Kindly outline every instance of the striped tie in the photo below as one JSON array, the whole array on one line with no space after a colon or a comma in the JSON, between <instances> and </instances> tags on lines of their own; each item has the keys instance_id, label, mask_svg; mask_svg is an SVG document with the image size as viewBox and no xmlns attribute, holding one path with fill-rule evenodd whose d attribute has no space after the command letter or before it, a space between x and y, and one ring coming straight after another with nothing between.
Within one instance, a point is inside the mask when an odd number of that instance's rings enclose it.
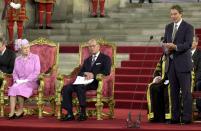
<instances>
[{"instance_id":1,"label":"striped tie","mask_svg":"<svg viewBox=\"0 0 201 131\"><path fill-rule=\"evenodd\" d=\"M96 55L93 55L92 57L91 66L93 66L95 62L96 58Z\"/></svg>"},{"instance_id":2,"label":"striped tie","mask_svg":"<svg viewBox=\"0 0 201 131\"><path fill-rule=\"evenodd\" d=\"M178 25L175 24L172 35L172 43L174 40L175 36L178 29L177 30Z\"/></svg>"}]
</instances>

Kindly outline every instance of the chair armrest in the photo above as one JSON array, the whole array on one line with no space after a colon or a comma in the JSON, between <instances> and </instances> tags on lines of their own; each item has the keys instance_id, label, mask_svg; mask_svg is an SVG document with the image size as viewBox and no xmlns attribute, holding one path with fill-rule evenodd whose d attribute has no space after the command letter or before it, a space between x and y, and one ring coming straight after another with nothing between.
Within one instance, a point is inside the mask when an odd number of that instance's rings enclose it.
<instances>
[{"instance_id":1,"label":"chair armrest","mask_svg":"<svg viewBox=\"0 0 201 131\"><path fill-rule=\"evenodd\" d=\"M106 76L102 74L97 74L96 79L97 81L98 79L98 83L97 94L101 95L105 94L103 95L108 95L108 91L111 90L112 92L114 91L113 87L114 81L115 72L115 68L112 67L112 68L110 73L111 74ZM112 93L111 95L113 95Z\"/></svg>"},{"instance_id":2,"label":"chair armrest","mask_svg":"<svg viewBox=\"0 0 201 131\"><path fill-rule=\"evenodd\" d=\"M4 92L6 87L8 86L6 86L7 82L6 79L9 79L7 78L12 79L12 77L13 79L12 74L2 73L1 71L0 78L1 80L2 78L2 82L1 89L0 89L3 93Z\"/></svg>"},{"instance_id":3,"label":"chair armrest","mask_svg":"<svg viewBox=\"0 0 201 131\"><path fill-rule=\"evenodd\" d=\"M78 66L74 68L72 72L70 74L71 77L73 77L77 76L80 71L81 67L81 65L78 65Z\"/></svg>"}]
</instances>

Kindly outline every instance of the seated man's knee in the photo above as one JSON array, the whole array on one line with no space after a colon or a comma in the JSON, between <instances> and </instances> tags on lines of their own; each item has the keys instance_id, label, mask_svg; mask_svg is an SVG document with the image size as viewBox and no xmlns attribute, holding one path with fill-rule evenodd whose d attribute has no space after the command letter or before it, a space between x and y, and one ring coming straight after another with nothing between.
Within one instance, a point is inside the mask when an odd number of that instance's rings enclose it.
<instances>
[{"instance_id":1,"label":"seated man's knee","mask_svg":"<svg viewBox=\"0 0 201 131\"><path fill-rule=\"evenodd\" d=\"M70 83L70 85L67 85L63 87L62 91L62 95L69 94L67 93L73 92L73 87Z\"/></svg>"}]
</instances>

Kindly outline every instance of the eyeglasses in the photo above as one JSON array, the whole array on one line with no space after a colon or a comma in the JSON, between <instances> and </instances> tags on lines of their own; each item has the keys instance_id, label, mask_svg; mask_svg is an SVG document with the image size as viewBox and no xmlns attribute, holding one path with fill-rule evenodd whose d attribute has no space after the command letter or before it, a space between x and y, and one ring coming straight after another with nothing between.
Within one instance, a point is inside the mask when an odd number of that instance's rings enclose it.
<instances>
[{"instance_id":1,"label":"eyeglasses","mask_svg":"<svg viewBox=\"0 0 201 131\"><path fill-rule=\"evenodd\" d=\"M91 47L96 47L97 44L93 44L95 45L90 45L87 47L93 48Z\"/></svg>"}]
</instances>

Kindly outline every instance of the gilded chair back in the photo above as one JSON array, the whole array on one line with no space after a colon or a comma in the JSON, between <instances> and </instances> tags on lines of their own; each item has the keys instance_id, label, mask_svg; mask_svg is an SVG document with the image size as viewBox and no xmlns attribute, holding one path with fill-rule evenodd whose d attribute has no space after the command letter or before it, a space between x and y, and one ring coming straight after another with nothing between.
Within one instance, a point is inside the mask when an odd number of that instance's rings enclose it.
<instances>
[{"instance_id":1,"label":"gilded chair back","mask_svg":"<svg viewBox=\"0 0 201 131\"><path fill-rule=\"evenodd\" d=\"M55 85L57 72L58 62L59 48L59 44L55 43L54 42L44 38L38 38L30 43L30 48L31 52L38 55L40 59L41 69L41 74L45 74L44 81L45 81L44 85L45 91L44 89L45 96L53 96L55 93Z\"/></svg>"}]
</instances>

